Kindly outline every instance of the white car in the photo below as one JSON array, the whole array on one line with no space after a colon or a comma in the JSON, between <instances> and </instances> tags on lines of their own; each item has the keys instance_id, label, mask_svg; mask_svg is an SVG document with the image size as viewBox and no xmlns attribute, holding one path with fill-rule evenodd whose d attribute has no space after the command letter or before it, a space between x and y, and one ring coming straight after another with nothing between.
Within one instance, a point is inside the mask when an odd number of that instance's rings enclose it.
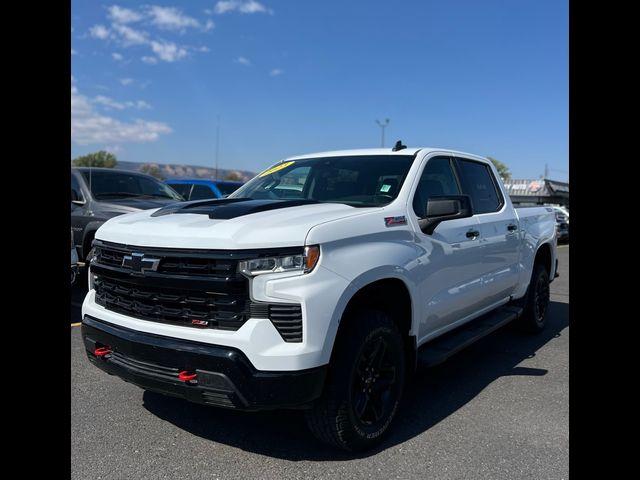
<instances>
[{"instance_id":1,"label":"white car","mask_svg":"<svg viewBox=\"0 0 640 480\"><path fill-rule=\"evenodd\" d=\"M96 366L141 387L207 405L244 410L303 408L311 431L323 441L345 450L361 450L373 446L387 434L398 407L407 375L419 363L433 365L513 319L532 333L543 330L549 299L549 284L557 274L555 213L548 207L514 209L493 164L484 157L438 148L407 148L398 144L395 148L328 152L289 158L270 167L225 199L187 202L111 218L97 230L89 276L90 288L82 307L82 333L89 360ZM278 188L300 182L300 188Z\"/></svg>"}]
</instances>

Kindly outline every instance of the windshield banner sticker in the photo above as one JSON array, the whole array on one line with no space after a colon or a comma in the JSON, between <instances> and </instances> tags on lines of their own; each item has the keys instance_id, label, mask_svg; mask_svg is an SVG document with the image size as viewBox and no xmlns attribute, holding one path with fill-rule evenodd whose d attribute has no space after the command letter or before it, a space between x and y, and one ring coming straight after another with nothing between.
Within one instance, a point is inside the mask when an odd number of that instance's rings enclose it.
<instances>
[{"instance_id":1,"label":"windshield banner sticker","mask_svg":"<svg viewBox=\"0 0 640 480\"><path fill-rule=\"evenodd\" d=\"M294 161L290 161L282 164L280 164L265 171L259 175L260 178L264 177L270 174L274 173L287 167L295 163Z\"/></svg>"}]
</instances>

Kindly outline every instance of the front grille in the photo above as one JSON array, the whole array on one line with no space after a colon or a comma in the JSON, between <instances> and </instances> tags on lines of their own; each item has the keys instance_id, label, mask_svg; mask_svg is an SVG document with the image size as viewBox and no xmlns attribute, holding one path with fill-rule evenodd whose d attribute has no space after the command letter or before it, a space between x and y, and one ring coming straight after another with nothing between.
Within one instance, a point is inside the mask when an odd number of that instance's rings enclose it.
<instances>
[{"instance_id":1,"label":"front grille","mask_svg":"<svg viewBox=\"0 0 640 480\"><path fill-rule=\"evenodd\" d=\"M302 342L302 312L300 304L269 304L269 318L276 328L282 337L287 342Z\"/></svg>"},{"instance_id":2,"label":"front grille","mask_svg":"<svg viewBox=\"0 0 640 480\"><path fill-rule=\"evenodd\" d=\"M210 328L236 331L250 318L269 318L285 342L302 342L302 313L300 304L269 304L250 301L248 279L237 271L238 260L245 258L254 258L260 255L272 255L283 252L223 251L182 250L128 246L95 241L95 257L91 264L92 273L96 274L94 282L96 303L109 310L139 319L197 328ZM160 260L152 267L144 271L126 265L125 257L131 257L134 253L148 259ZM154 263L149 261L144 268ZM287 254L294 249L286 249Z\"/></svg>"},{"instance_id":3,"label":"front grille","mask_svg":"<svg viewBox=\"0 0 640 480\"><path fill-rule=\"evenodd\" d=\"M97 303L109 310L140 319L191 327L238 330L249 317L250 305L248 280L237 272L236 252L224 251L204 251L134 247L95 241L96 254L91 266L92 272L96 274L94 285ZM150 262L134 264L131 260L132 255L154 260ZM126 256L130 263L124 262ZM146 270L139 269L141 264Z\"/></svg>"},{"instance_id":4,"label":"front grille","mask_svg":"<svg viewBox=\"0 0 640 480\"><path fill-rule=\"evenodd\" d=\"M234 276L236 272L237 260L225 258L205 258L196 256L192 253L189 255L182 255L178 252L165 250L160 252L150 251L150 255L156 257L160 254L162 259L156 271L159 273L169 275L191 275L204 276L218 278L227 278L230 276ZM131 254L132 250L125 247L107 245L102 245L96 248L96 252L97 262L104 265L118 268L123 266L123 261L125 256Z\"/></svg>"},{"instance_id":5,"label":"front grille","mask_svg":"<svg viewBox=\"0 0 640 480\"><path fill-rule=\"evenodd\" d=\"M100 274L93 283L96 291L96 302L107 309L142 319L198 327L206 327L231 330L236 330L243 324L247 317L248 297L242 293L234 295L226 294L212 294L190 290L159 288L150 287L128 282L122 279L113 278Z\"/></svg>"}]
</instances>

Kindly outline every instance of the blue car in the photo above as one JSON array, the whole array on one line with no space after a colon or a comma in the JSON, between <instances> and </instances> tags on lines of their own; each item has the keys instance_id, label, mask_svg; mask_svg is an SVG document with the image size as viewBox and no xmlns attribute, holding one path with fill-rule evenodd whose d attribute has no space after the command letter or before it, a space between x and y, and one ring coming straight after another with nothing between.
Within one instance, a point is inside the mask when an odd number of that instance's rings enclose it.
<instances>
[{"instance_id":1,"label":"blue car","mask_svg":"<svg viewBox=\"0 0 640 480\"><path fill-rule=\"evenodd\" d=\"M202 179L168 179L164 181L176 191L182 195L187 200L193 200L222 198L230 194L243 185L243 182L227 181L217 181Z\"/></svg>"}]
</instances>

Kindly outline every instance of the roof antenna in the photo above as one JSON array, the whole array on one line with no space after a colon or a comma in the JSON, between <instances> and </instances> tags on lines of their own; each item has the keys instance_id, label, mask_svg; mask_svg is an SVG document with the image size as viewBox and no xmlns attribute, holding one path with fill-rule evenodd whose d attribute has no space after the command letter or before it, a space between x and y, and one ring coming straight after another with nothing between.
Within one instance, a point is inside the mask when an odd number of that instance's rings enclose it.
<instances>
[{"instance_id":1,"label":"roof antenna","mask_svg":"<svg viewBox=\"0 0 640 480\"><path fill-rule=\"evenodd\" d=\"M401 140L398 140L395 145L392 149L393 152L398 151L404 149L408 148L407 147L406 145L403 145Z\"/></svg>"}]
</instances>

